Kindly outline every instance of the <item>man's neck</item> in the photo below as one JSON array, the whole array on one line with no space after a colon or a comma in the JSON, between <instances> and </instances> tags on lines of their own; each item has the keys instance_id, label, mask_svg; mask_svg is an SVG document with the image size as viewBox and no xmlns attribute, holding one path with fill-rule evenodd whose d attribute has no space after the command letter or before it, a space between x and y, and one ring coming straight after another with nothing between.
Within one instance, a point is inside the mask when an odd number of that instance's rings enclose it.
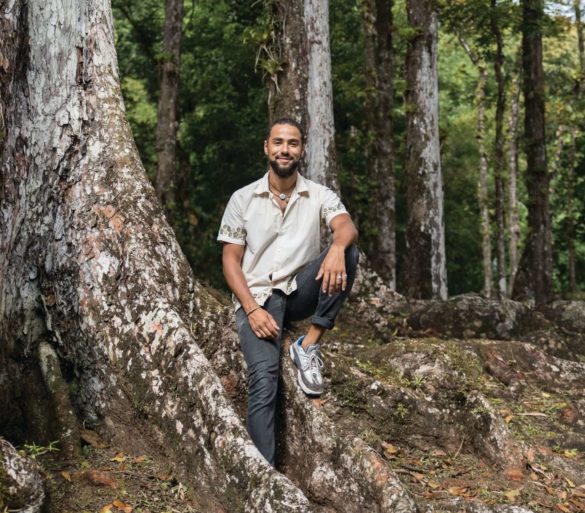
<instances>
[{"instance_id":1,"label":"man's neck","mask_svg":"<svg viewBox=\"0 0 585 513\"><path fill-rule=\"evenodd\" d=\"M296 183L298 176L298 171L295 171L290 177L284 178L279 176L271 169L269 171L269 183L280 192L290 191Z\"/></svg>"}]
</instances>

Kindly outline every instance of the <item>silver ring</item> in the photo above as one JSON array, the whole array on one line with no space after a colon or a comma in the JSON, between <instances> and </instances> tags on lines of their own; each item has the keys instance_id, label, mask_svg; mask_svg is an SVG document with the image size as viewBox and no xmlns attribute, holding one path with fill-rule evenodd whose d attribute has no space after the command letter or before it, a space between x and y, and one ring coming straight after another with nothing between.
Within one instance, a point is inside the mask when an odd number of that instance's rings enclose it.
<instances>
[{"instance_id":1,"label":"silver ring","mask_svg":"<svg viewBox=\"0 0 585 513\"><path fill-rule=\"evenodd\" d=\"M341 282L342 281L342 277L343 276L339 275L337 277L337 282Z\"/></svg>"}]
</instances>

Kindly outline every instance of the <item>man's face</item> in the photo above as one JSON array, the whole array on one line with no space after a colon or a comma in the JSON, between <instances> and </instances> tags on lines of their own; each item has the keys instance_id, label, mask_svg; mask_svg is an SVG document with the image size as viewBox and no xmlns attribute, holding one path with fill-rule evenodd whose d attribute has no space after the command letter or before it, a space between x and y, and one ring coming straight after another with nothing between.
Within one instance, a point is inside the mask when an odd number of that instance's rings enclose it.
<instances>
[{"instance_id":1,"label":"man's face","mask_svg":"<svg viewBox=\"0 0 585 513\"><path fill-rule=\"evenodd\" d=\"M304 150L300 131L294 126L286 124L276 124L271 130L268 139L264 144L264 150L269 160L270 166L275 173L282 178L287 178L293 175L297 169Z\"/></svg>"}]
</instances>

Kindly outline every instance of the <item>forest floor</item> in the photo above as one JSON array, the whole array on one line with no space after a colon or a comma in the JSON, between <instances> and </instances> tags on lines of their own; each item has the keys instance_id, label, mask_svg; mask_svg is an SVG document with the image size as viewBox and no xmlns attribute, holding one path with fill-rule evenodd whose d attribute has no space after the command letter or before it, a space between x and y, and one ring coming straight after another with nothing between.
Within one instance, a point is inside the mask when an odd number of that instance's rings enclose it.
<instances>
[{"instance_id":1,"label":"forest floor","mask_svg":"<svg viewBox=\"0 0 585 513\"><path fill-rule=\"evenodd\" d=\"M383 456L423 511L431 504L436 512L466 510L465 504L508 505L524 506L535 512L585 513L585 439L577 428L580 407L574 404L582 390L553 386L530 378L531 374L518 363L515 373L521 380L503 380L486 371L480 355L491 354L510 363L510 356L496 351L519 351L512 342L481 340L443 340L399 329L385 335L372 329L348 310L325 340L323 349L328 387L323 397L313 400L316 406L323 409L343 434L360 437ZM48 513L208 513L223 511L216 502L192 487L193 480L185 477L165 449L158 446L136 425L117 426L120 431L115 440L104 441L94 432L84 431L82 457L77 461L63 461L58 453L29 448L28 453L42 452L36 458L44 469L49 497ZM499 435L495 438L490 422L499 426ZM487 399L485 403L471 401L478 394ZM517 456L497 453L518 450ZM293 327L296 333L303 329L303 324Z\"/></svg>"}]
</instances>

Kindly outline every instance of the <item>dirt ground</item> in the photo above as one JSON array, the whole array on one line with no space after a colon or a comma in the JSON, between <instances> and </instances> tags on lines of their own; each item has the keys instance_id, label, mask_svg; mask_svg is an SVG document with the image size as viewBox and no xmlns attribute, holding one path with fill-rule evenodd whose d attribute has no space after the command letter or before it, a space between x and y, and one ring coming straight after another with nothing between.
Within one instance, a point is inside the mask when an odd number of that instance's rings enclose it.
<instances>
[{"instance_id":1,"label":"dirt ground","mask_svg":"<svg viewBox=\"0 0 585 513\"><path fill-rule=\"evenodd\" d=\"M465 356L469 348L480 347L485 341L454 341L403 336L397 332L380 335L349 314L344 316L323 344L328 389L323 397L314 401L316 406L322 408L347 435L358 435L382 455L423 510L431 504L435 512L454 511L453 505L480 502L488 506L502 504L525 506L538 513L585 513L585 438L579 439L576 419L579 415L572 396L526 381L520 393L510 393L510 387L483 370ZM115 441L102 439L96 432L84 431L82 457L79 461L63 461L59 454L42 448L28 448L44 469L49 499L47 513L212 513L223 509L202 491L194 488L196 477L185 476L164 447L157 446L138 426L116 426L120 432ZM421 377L400 375L390 364L397 355L397 348L406 351L414 349L438 360L447 353L455 364L451 381L457 385L448 394L449 399L478 389L485 395L508 429L513 441L525 450L520 466L505 467L484 456L465 434L459 437L437 437L415 432L408 402L393 401L392 408L381 408L371 398L384 397L378 390L404 390L422 399L432 391L437 397L436 384ZM304 325L296 325L293 332L301 332Z\"/></svg>"}]
</instances>

